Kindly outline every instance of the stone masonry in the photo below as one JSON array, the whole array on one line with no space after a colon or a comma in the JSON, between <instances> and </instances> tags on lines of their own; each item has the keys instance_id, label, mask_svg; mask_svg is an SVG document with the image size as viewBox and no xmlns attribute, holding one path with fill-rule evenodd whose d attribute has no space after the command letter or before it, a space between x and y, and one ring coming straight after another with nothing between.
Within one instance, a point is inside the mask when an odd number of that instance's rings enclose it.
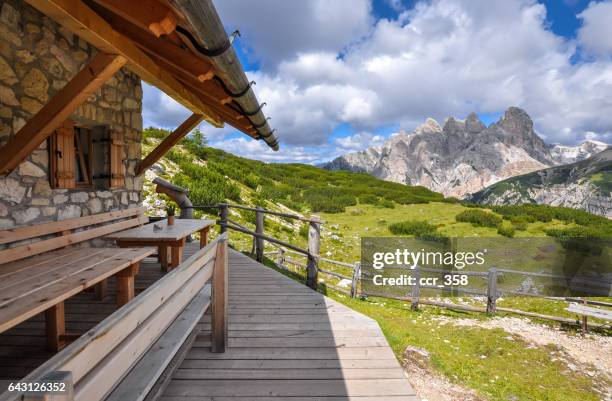
<instances>
[{"instance_id":1,"label":"stone masonry","mask_svg":"<svg viewBox=\"0 0 612 401\"><path fill-rule=\"evenodd\" d=\"M72 117L76 121L82 121L92 124L108 125L112 131L124 133L124 157L127 161L125 188L112 190L52 189L49 184L49 165L48 144L44 143L7 177L0 177L0 230L40 222L59 220L131 207L140 205L142 194L142 178L134 176L134 169L141 156L142 108L142 89L139 77L123 68L80 107ZM92 46L20 0L0 0L0 146L4 145L39 109L83 67L96 51Z\"/></svg>"}]
</instances>

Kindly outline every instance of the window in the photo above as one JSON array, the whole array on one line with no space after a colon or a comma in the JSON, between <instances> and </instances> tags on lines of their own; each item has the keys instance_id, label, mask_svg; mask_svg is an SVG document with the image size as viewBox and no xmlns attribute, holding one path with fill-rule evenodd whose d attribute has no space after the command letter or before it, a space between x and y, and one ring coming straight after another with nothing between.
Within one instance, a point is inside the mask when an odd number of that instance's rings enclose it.
<instances>
[{"instance_id":1,"label":"window","mask_svg":"<svg viewBox=\"0 0 612 401\"><path fill-rule=\"evenodd\" d=\"M50 137L50 180L53 188L85 188L106 189L123 187L125 182L125 165L123 157L123 143L122 136L118 133L112 132L105 126L96 126L92 127L76 126L73 121L67 119Z\"/></svg>"}]
</instances>

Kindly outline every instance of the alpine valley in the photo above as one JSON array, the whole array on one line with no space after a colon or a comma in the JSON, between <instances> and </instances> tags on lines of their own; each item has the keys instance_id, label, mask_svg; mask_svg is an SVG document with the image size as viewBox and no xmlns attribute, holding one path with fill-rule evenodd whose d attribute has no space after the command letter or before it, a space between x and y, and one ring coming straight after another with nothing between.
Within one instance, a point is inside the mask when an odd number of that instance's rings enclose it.
<instances>
[{"instance_id":1,"label":"alpine valley","mask_svg":"<svg viewBox=\"0 0 612 401\"><path fill-rule=\"evenodd\" d=\"M411 185L420 185L445 195L484 203L505 204L539 203L579 208L610 217L612 213L612 200L610 192L612 177L612 159L608 153L591 160L594 156L607 149L608 145L598 141L588 140L577 146L548 145L534 131L532 119L523 109L510 107L499 121L487 127L473 112L464 121L449 117L442 127L432 118L411 132L401 131L390 138L381 146L343 155L321 166L326 169L365 172L386 180ZM526 179L503 180L528 174Z\"/></svg>"}]
</instances>

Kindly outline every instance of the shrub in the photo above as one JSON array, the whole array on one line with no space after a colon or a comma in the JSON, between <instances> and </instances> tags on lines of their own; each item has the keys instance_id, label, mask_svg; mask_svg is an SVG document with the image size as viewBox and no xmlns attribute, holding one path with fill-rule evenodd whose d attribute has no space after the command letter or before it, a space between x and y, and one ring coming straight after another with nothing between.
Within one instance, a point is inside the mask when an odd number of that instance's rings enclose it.
<instances>
[{"instance_id":1,"label":"shrub","mask_svg":"<svg viewBox=\"0 0 612 401\"><path fill-rule=\"evenodd\" d=\"M546 229L545 232L547 235L560 238L574 238L578 237L591 238L600 238L609 237L609 234L602 230L594 227L575 226L571 227L561 228Z\"/></svg>"},{"instance_id":2,"label":"shrub","mask_svg":"<svg viewBox=\"0 0 612 401\"><path fill-rule=\"evenodd\" d=\"M391 209L395 208L395 204L393 201L386 199L381 199L376 206L382 208L387 208Z\"/></svg>"},{"instance_id":3,"label":"shrub","mask_svg":"<svg viewBox=\"0 0 612 401\"><path fill-rule=\"evenodd\" d=\"M527 230L528 225L529 223L534 221L534 219L530 216L524 215L521 215L510 218L510 221L515 230L523 231Z\"/></svg>"},{"instance_id":4,"label":"shrub","mask_svg":"<svg viewBox=\"0 0 612 401\"><path fill-rule=\"evenodd\" d=\"M489 227L496 227L502 222L502 218L497 215L483 210L475 209L470 209L472 210L467 210L460 213L455 217L456 221L461 222L467 222L471 223L476 226Z\"/></svg>"},{"instance_id":5,"label":"shrub","mask_svg":"<svg viewBox=\"0 0 612 401\"><path fill-rule=\"evenodd\" d=\"M369 204L373 205L377 204L379 199L378 198L376 195L370 194L365 194L360 196L359 197L359 203L362 204Z\"/></svg>"},{"instance_id":6,"label":"shrub","mask_svg":"<svg viewBox=\"0 0 612 401\"><path fill-rule=\"evenodd\" d=\"M392 234L399 235L413 235L416 237L420 237L426 235L432 234L437 232L437 227L425 221L417 220L407 220L398 223L394 223L389 225L389 230Z\"/></svg>"},{"instance_id":7,"label":"shrub","mask_svg":"<svg viewBox=\"0 0 612 401\"><path fill-rule=\"evenodd\" d=\"M497 230L498 234L511 238L514 237L515 231L515 227L511 223L504 221L503 221L498 225Z\"/></svg>"}]
</instances>

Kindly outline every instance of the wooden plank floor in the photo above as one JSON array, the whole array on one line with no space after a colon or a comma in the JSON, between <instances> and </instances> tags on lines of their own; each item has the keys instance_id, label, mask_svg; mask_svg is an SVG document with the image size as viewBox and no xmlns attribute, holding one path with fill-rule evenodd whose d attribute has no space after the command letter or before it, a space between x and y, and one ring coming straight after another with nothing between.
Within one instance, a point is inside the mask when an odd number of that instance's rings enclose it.
<instances>
[{"instance_id":1,"label":"wooden plank floor","mask_svg":"<svg viewBox=\"0 0 612 401\"><path fill-rule=\"evenodd\" d=\"M335 401L355 400L360 401L419 401L376 322L270 269L235 251L229 252L229 344L225 353L216 354L209 352L210 336L210 315L205 315L199 325L201 332L162 396L162 401L300 401L304 400Z\"/></svg>"}]
</instances>

